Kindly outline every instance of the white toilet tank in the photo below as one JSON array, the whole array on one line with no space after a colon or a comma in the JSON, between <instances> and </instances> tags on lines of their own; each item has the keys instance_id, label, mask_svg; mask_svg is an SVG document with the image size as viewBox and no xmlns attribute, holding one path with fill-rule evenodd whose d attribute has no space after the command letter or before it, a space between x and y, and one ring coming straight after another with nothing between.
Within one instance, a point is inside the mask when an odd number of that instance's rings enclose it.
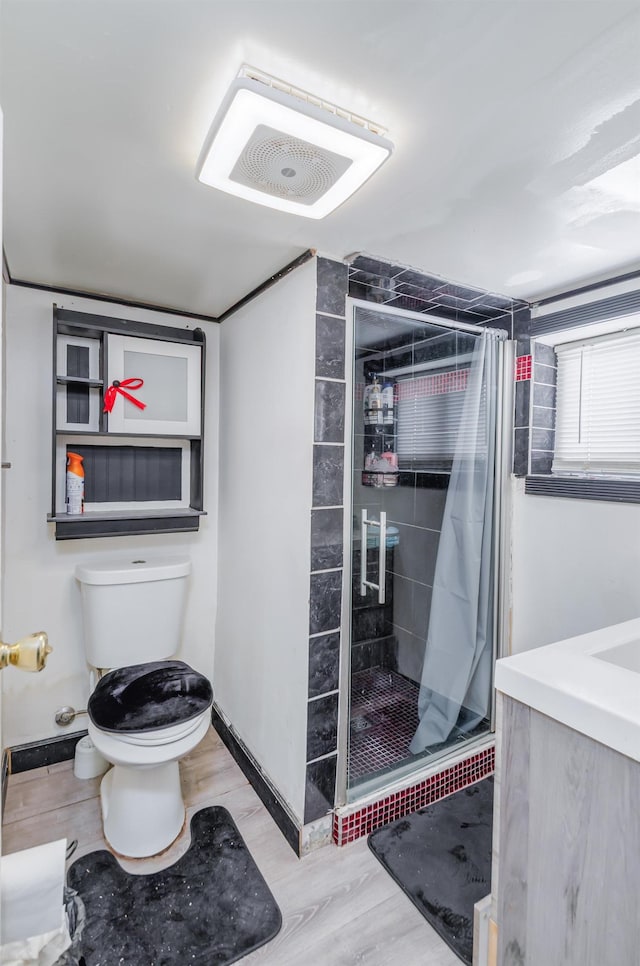
<instances>
[{"instance_id":1,"label":"white toilet tank","mask_svg":"<svg viewBox=\"0 0 640 966\"><path fill-rule=\"evenodd\" d=\"M74 571L81 588L84 646L88 663L95 668L115 668L150 661L168 659L176 653L180 645L185 611L187 586L191 565L189 558L177 556L158 556L142 554L78 564Z\"/></svg>"}]
</instances>

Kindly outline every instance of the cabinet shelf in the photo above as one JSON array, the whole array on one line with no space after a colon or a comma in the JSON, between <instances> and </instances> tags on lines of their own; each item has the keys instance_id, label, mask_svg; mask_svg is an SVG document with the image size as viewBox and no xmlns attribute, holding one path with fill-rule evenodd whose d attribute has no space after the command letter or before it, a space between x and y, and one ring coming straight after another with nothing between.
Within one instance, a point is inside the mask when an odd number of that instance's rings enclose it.
<instances>
[{"instance_id":1,"label":"cabinet shelf","mask_svg":"<svg viewBox=\"0 0 640 966\"><path fill-rule=\"evenodd\" d=\"M123 535L131 536L175 532L190 532L199 530L200 517L206 515L206 511L193 508L178 508L174 509L111 511L107 512L91 511L79 515L65 514L49 514L47 518L48 522L54 523L56 528L56 540L68 540Z\"/></svg>"},{"instance_id":2,"label":"cabinet shelf","mask_svg":"<svg viewBox=\"0 0 640 966\"><path fill-rule=\"evenodd\" d=\"M131 440L132 444L136 438L130 433L119 433L102 430L91 431L86 429L78 430L55 429L56 436L65 437L78 437L110 439L124 439ZM159 439L197 441L201 439L201 436L187 436L175 434L170 434L148 433L142 437L138 436L137 438L146 440L153 439Z\"/></svg>"},{"instance_id":3,"label":"cabinet shelf","mask_svg":"<svg viewBox=\"0 0 640 966\"><path fill-rule=\"evenodd\" d=\"M47 515L47 522L73 522L99 520L115 520L150 519L154 518L203 516L207 515L207 511L189 507L187 508L165 508L138 510L98 511L87 511L81 514L56 513Z\"/></svg>"},{"instance_id":4,"label":"cabinet shelf","mask_svg":"<svg viewBox=\"0 0 640 966\"><path fill-rule=\"evenodd\" d=\"M205 335L201 328L185 329L74 312L53 306L52 504L46 520L54 526L56 540L198 531L203 509ZM66 467L69 450L79 453L84 459L85 499L91 508L80 514L66 514ZM117 398L114 410L103 414L102 392L117 379L139 380L144 386L145 415L126 410L127 398Z\"/></svg>"},{"instance_id":5,"label":"cabinet shelf","mask_svg":"<svg viewBox=\"0 0 640 966\"><path fill-rule=\"evenodd\" d=\"M62 385L74 385L100 388L104 386L104 383L102 379L95 379L71 376L64 376L56 375L56 383Z\"/></svg>"}]
</instances>

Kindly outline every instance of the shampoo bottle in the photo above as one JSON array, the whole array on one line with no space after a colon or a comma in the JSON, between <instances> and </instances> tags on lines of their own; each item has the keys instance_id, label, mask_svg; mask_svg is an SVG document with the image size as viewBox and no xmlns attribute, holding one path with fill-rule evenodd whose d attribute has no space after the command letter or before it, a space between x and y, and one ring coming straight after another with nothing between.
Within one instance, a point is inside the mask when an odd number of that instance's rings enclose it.
<instances>
[{"instance_id":1,"label":"shampoo bottle","mask_svg":"<svg viewBox=\"0 0 640 966\"><path fill-rule=\"evenodd\" d=\"M67 455L66 492L67 514L81 514L84 510L84 477L83 456L68 450Z\"/></svg>"}]
</instances>

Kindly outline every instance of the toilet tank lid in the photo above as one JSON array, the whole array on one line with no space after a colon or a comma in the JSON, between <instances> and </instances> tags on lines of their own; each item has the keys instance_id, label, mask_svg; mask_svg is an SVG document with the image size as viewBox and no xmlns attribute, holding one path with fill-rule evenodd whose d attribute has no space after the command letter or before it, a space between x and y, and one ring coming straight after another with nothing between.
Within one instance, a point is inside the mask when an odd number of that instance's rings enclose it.
<instances>
[{"instance_id":1,"label":"toilet tank lid","mask_svg":"<svg viewBox=\"0 0 640 966\"><path fill-rule=\"evenodd\" d=\"M75 565L75 577L80 583L98 585L138 583L172 579L188 575L191 570L191 563L188 557L163 555L159 556L140 554L89 562Z\"/></svg>"}]
</instances>

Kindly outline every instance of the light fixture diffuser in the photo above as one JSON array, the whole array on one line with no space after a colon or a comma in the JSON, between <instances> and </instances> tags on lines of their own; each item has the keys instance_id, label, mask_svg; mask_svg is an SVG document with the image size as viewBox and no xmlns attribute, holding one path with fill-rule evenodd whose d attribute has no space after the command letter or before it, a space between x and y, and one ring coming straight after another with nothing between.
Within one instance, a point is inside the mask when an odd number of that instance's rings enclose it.
<instances>
[{"instance_id":1,"label":"light fixture diffuser","mask_svg":"<svg viewBox=\"0 0 640 966\"><path fill-rule=\"evenodd\" d=\"M323 218L350 197L392 153L393 145L375 125L255 71L244 67L230 89L216 117L198 163L197 176L201 182L255 203L314 219Z\"/></svg>"}]
</instances>

